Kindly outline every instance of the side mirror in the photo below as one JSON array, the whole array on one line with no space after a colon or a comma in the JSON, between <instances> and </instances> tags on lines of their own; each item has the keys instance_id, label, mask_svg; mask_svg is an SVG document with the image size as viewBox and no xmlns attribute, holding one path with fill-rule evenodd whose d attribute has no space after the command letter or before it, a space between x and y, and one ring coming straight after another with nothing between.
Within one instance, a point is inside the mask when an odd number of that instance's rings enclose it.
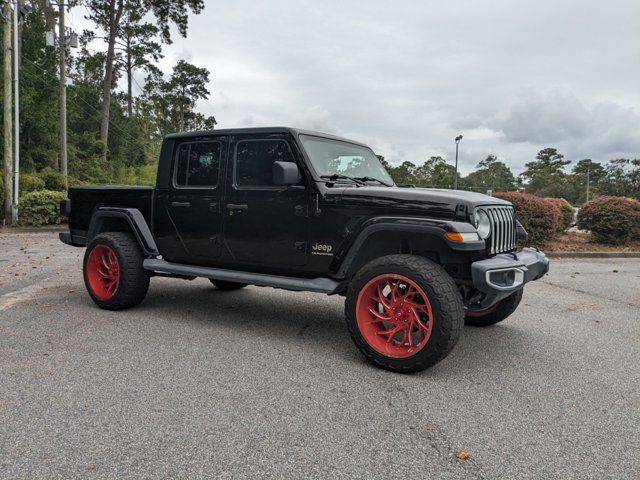
<instances>
[{"instance_id":1,"label":"side mirror","mask_svg":"<svg viewBox=\"0 0 640 480\"><path fill-rule=\"evenodd\" d=\"M274 161L272 168L272 181L273 185L278 186L296 185L300 180L300 174L297 165L293 162Z\"/></svg>"}]
</instances>

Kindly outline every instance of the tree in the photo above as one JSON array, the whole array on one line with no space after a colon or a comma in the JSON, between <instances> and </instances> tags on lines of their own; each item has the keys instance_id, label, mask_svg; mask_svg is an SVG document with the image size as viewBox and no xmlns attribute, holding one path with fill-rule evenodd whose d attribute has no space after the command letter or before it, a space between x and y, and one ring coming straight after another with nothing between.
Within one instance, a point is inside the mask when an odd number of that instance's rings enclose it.
<instances>
[{"instance_id":1,"label":"tree","mask_svg":"<svg viewBox=\"0 0 640 480\"><path fill-rule=\"evenodd\" d=\"M562 197L566 186L566 174L563 168L571 162L568 160L564 160L564 156L558 152L555 148L546 148L538 152L536 157L536 161L525 164L526 170L520 175L527 181L526 186L527 192L546 197Z\"/></svg>"},{"instance_id":2,"label":"tree","mask_svg":"<svg viewBox=\"0 0 640 480\"><path fill-rule=\"evenodd\" d=\"M102 98L100 136L100 140L106 144L108 143L109 121L113 83L114 64L116 57L116 41L123 38L125 31L122 26L123 15L138 3L140 11L146 11L152 14L156 20L162 40L166 43L171 43L170 25L175 23L181 36L186 37L188 22L188 16L187 7L195 14L199 14L204 7L204 0L86 0L85 5L90 13L86 18L94 22L96 26L105 32L105 39L107 44L102 91Z\"/></svg>"},{"instance_id":3,"label":"tree","mask_svg":"<svg viewBox=\"0 0 640 480\"><path fill-rule=\"evenodd\" d=\"M161 45L156 41L159 31L159 27L147 22L142 22L144 13L141 0L130 0L126 4L122 20L121 39L116 39L116 49L122 53L116 64L118 69L122 69L125 73L127 80L127 114L131 118L133 107L133 101L132 84L134 71L141 68L148 72L157 67L153 64L162 58Z\"/></svg>"},{"instance_id":4,"label":"tree","mask_svg":"<svg viewBox=\"0 0 640 480\"><path fill-rule=\"evenodd\" d=\"M606 176L601 182L601 193L609 195L620 196L624 196L636 198L640 198L640 159L615 159L609 161L605 168Z\"/></svg>"},{"instance_id":5,"label":"tree","mask_svg":"<svg viewBox=\"0 0 640 480\"><path fill-rule=\"evenodd\" d=\"M195 111L197 100L208 99L209 93L206 85L209 81L209 71L205 68L197 67L181 59L174 67L171 77L166 81L161 71L154 71L147 77L141 102L141 110L142 114L152 119L153 126L152 130L154 135L159 138L170 132L192 129L213 129L217 122L213 116L207 117Z\"/></svg>"},{"instance_id":6,"label":"tree","mask_svg":"<svg viewBox=\"0 0 640 480\"><path fill-rule=\"evenodd\" d=\"M395 183L399 185L414 184L414 173L416 166L412 162L406 161L397 167L390 166L388 163L385 166L388 172L391 176Z\"/></svg>"},{"instance_id":7,"label":"tree","mask_svg":"<svg viewBox=\"0 0 640 480\"><path fill-rule=\"evenodd\" d=\"M207 99L210 93L207 89L206 85L209 80L209 71L205 68L198 67L181 59L173 68L173 72L167 84L167 91L173 104L174 112L177 107L179 122L179 130L183 131L187 125L193 123L196 119L193 115L196 103L200 99Z\"/></svg>"},{"instance_id":8,"label":"tree","mask_svg":"<svg viewBox=\"0 0 640 480\"><path fill-rule=\"evenodd\" d=\"M464 180L465 186L473 190L484 193L489 190L496 191L513 191L516 187L516 181L514 176L508 166L491 153L486 159L478 163L476 171L468 175Z\"/></svg>"},{"instance_id":9,"label":"tree","mask_svg":"<svg viewBox=\"0 0 640 480\"><path fill-rule=\"evenodd\" d=\"M604 168L601 164L590 159L581 159L574 166L571 173L567 178L567 186L563 197L571 203L577 205L584 203L587 199L587 182L589 185L589 192L590 198L600 193L601 189L601 183L606 176L606 172Z\"/></svg>"},{"instance_id":10,"label":"tree","mask_svg":"<svg viewBox=\"0 0 640 480\"><path fill-rule=\"evenodd\" d=\"M432 156L419 167L415 171L415 175L416 185L421 187L442 188L450 188L453 184L455 173L455 167L448 164L441 156Z\"/></svg>"},{"instance_id":11,"label":"tree","mask_svg":"<svg viewBox=\"0 0 640 480\"><path fill-rule=\"evenodd\" d=\"M49 27L46 22L50 9L41 2L37 2L32 5L34 9L25 17L21 32L20 101L20 130L21 168L25 170L40 169L47 167L57 168L59 152L58 124L59 126L58 107L59 90L58 85L57 50L45 47L45 33Z\"/></svg>"}]
</instances>

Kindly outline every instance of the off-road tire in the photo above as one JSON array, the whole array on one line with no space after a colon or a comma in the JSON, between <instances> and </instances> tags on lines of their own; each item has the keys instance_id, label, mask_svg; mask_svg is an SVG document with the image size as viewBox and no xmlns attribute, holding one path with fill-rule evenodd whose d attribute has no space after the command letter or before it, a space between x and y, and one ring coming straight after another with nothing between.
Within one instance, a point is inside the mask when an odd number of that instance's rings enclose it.
<instances>
[{"instance_id":1,"label":"off-road tire","mask_svg":"<svg viewBox=\"0 0 640 480\"><path fill-rule=\"evenodd\" d=\"M138 305L145 297L149 287L150 275L142 266L144 258L138 243L132 234L124 232L107 232L98 235L90 242L86 250L83 263L83 275L86 288L94 302L101 308L109 310L119 310L128 308ZM87 262L92 251L97 245L106 245L115 253L119 268L119 285L111 298L105 300L97 297L92 290L87 277Z\"/></svg>"},{"instance_id":2,"label":"off-road tire","mask_svg":"<svg viewBox=\"0 0 640 480\"><path fill-rule=\"evenodd\" d=\"M463 327L464 311L462 299L454 281L441 266L425 258L413 255L399 254L381 257L367 264L359 270L353 278L347 292L345 304L345 311L347 327L355 344L368 360L378 367L395 372L406 373L418 372L430 367L444 359L451 351L458 341ZM431 334L424 347L411 356L404 358L393 358L381 354L370 346L364 338L358 325L356 314L356 306L360 290L372 279L382 274L392 274L401 275L415 282L426 294L433 310L433 324Z\"/></svg>"},{"instance_id":3,"label":"off-road tire","mask_svg":"<svg viewBox=\"0 0 640 480\"><path fill-rule=\"evenodd\" d=\"M523 287L521 289L501 301L493 307L487 308L487 313L478 315L477 313L472 316L467 312L465 315L465 325L480 327L485 327L493 325L502 321L509 317L516 310L520 303L523 295Z\"/></svg>"},{"instance_id":4,"label":"off-road tire","mask_svg":"<svg viewBox=\"0 0 640 480\"><path fill-rule=\"evenodd\" d=\"M247 286L247 284L243 283L210 279L210 282L219 290L225 291L229 291L241 289Z\"/></svg>"}]
</instances>

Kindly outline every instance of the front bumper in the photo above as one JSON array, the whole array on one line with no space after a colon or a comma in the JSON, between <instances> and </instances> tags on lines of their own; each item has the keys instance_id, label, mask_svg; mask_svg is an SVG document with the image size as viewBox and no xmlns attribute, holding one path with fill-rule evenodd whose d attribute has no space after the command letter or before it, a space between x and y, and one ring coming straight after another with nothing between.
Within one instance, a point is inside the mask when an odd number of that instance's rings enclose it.
<instances>
[{"instance_id":1,"label":"front bumper","mask_svg":"<svg viewBox=\"0 0 640 480\"><path fill-rule=\"evenodd\" d=\"M474 287L479 291L485 294L483 299L479 303L478 308L483 309L488 308L520 289L527 283L539 279L549 271L549 261L545 254L535 248L525 248L521 251L516 253L498 254L491 258L474 262L471 266L472 279Z\"/></svg>"}]
</instances>

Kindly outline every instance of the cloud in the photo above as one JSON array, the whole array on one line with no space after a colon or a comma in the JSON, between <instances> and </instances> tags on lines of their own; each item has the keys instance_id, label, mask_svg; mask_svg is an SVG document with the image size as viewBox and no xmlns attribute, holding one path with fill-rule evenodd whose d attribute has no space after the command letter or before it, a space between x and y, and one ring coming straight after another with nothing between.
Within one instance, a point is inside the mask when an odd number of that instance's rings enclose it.
<instances>
[{"instance_id":1,"label":"cloud","mask_svg":"<svg viewBox=\"0 0 640 480\"><path fill-rule=\"evenodd\" d=\"M495 153L518 174L542 147L556 147L570 159L591 158L604 161L617 157L638 157L640 97L637 81L640 76L640 28L640 2L625 0L542 0L520 3L514 8L512 0L449 2L425 1L397 2L390 9L388 0L369 0L364 9L361 2L338 0L305 3L298 0L272 0L268 2L240 0L217 5L207 1L203 14L189 17L188 39L175 36L173 44L166 46L162 68L167 72L180 57L211 70L210 100L198 104L207 115L215 115L220 127L289 125L333 132L365 142L394 165L408 160L418 164L435 154L453 162L455 135L465 135L460 147L460 170L466 174L490 153Z\"/></svg>"},{"instance_id":2,"label":"cloud","mask_svg":"<svg viewBox=\"0 0 640 480\"><path fill-rule=\"evenodd\" d=\"M305 109L302 113L294 122L294 126L305 129L329 133L339 133L336 128L335 124L332 122L331 115L328 110L318 105L315 105Z\"/></svg>"},{"instance_id":3,"label":"cloud","mask_svg":"<svg viewBox=\"0 0 640 480\"><path fill-rule=\"evenodd\" d=\"M503 136L503 141L507 143L526 143L532 145L542 145L555 146L568 151L575 157L610 157L616 154L640 154L640 115L632 108L624 107L612 101L599 102L593 105L587 105L571 92L560 90L553 90L545 93L531 92L524 93L504 109L485 121L481 121L477 129L487 129Z\"/></svg>"}]
</instances>

